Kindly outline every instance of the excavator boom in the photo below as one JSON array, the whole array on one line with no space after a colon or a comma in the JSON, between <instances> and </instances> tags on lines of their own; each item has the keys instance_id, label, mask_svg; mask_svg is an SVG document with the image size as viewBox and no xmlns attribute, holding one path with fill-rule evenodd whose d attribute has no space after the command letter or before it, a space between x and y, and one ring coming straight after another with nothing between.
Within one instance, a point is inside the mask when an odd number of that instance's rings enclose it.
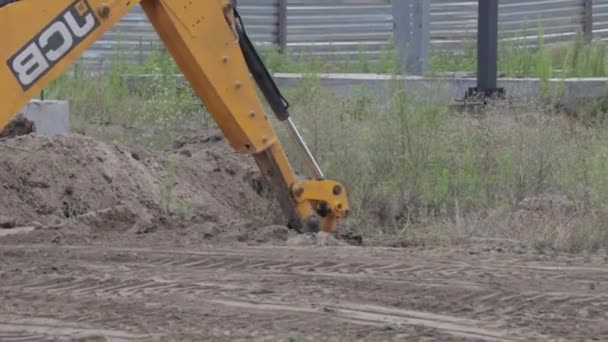
<instances>
[{"instance_id":1,"label":"excavator boom","mask_svg":"<svg viewBox=\"0 0 608 342\"><path fill-rule=\"evenodd\" d=\"M289 115L287 101L284 100L248 38L239 15L228 0L208 0L202 1L182 0L0 0L0 31L3 35L0 41L0 127L4 125L52 80L56 78L108 29L112 27L134 6L140 5L168 51L235 151L252 155L263 174L272 185L290 227L302 231L315 231L321 229L334 233L337 220L346 216L348 212L346 189L338 182L326 180ZM299 179L292 168L256 92L257 87L261 90L277 118L284 123L303 154L311 173L310 179Z\"/></svg>"}]
</instances>

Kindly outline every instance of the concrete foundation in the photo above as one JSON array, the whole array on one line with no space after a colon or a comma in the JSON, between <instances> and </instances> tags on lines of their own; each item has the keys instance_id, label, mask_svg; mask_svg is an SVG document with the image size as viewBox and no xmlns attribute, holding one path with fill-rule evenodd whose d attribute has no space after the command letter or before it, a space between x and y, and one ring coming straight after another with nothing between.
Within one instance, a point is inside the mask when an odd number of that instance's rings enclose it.
<instances>
[{"instance_id":1,"label":"concrete foundation","mask_svg":"<svg viewBox=\"0 0 608 342\"><path fill-rule=\"evenodd\" d=\"M67 101L47 100L31 100L21 111L25 117L35 123L37 133L51 136L56 135L62 135L68 133L70 128L70 117L69 104Z\"/></svg>"},{"instance_id":2,"label":"concrete foundation","mask_svg":"<svg viewBox=\"0 0 608 342\"><path fill-rule=\"evenodd\" d=\"M468 89L476 86L476 78L466 74L457 74L447 77L396 76L376 74L319 74L322 87L340 92L346 96L364 93L373 96L383 103L388 100L391 86L400 85L409 98L422 98L428 101L452 103L463 100ZM527 104L531 105L545 103L548 98L560 105L574 105L590 99L599 98L608 94L608 78L582 78L550 79L544 82L536 78L499 78L498 87L504 88L508 98L520 104ZM305 75L288 73L277 73L273 76L280 89L297 88ZM133 91L137 91L140 85L147 84L154 75L124 75L128 85ZM183 75L175 75L179 79L184 80Z\"/></svg>"},{"instance_id":3,"label":"concrete foundation","mask_svg":"<svg viewBox=\"0 0 608 342\"><path fill-rule=\"evenodd\" d=\"M396 85L401 86L407 96L429 100L452 103L463 100L468 89L476 86L477 79L473 77L425 77L409 76L395 77L387 75L363 74L320 74L321 86L347 94L355 94L363 92L373 95L383 101L387 100L390 93L390 88ZM535 105L550 99L556 103L565 106L574 105L590 99L595 99L608 95L608 78L581 78L549 79L545 82L535 78L499 78L498 87L504 88L508 98L522 104ZM275 78L278 85L283 89L297 87L301 82L303 75L299 74L276 74Z\"/></svg>"}]
</instances>

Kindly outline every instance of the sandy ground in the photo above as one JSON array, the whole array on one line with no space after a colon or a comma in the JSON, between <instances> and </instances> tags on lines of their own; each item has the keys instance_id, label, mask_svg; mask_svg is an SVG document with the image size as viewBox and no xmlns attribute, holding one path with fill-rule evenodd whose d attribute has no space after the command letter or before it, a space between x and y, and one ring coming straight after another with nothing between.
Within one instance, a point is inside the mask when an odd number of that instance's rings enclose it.
<instances>
[{"instance_id":1,"label":"sandy ground","mask_svg":"<svg viewBox=\"0 0 608 342\"><path fill-rule=\"evenodd\" d=\"M170 149L162 152L128 149L79 136L44 138L34 134L1 141L0 152L0 341L373 341L608 341L608 258L605 253L572 256L540 253L523 248L484 243L442 249L355 247L328 237L310 241L268 221L273 208L251 162L234 155L219 136L212 132L183 138ZM161 201L170 189L170 205Z\"/></svg>"},{"instance_id":2,"label":"sandy ground","mask_svg":"<svg viewBox=\"0 0 608 342\"><path fill-rule=\"evenodd\" d=\"M395 249L348 247L288 246L201 246L196 249L186 249L34 244L0 246L0 341L282 341L291 337L303 341L608 341L608 258L601 256L566 256L531 253L517 254L472 246L465 249Z\"/></svg>"}]
</instances>

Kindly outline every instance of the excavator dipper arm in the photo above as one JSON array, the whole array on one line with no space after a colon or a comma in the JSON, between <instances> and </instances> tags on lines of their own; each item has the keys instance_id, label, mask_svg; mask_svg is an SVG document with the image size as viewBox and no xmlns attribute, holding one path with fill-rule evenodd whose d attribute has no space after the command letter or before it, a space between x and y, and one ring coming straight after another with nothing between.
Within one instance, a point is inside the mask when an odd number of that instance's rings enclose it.
<instances>
[{"instance_id":1,"label":"excavator dipper arm","mask_svg":"<svg viewBox=\"0 0 608 342\"><path fill-rule=\"evenodd\" d=\"M246 34L239 15L228 0L53 0L0 0L0 99L0 126L4 126L25 104L61 73L106 31L117 23L134 6L141 5L151 23L169 52L234 149L239 152L252 155L263 174L272 186L290 226L298 231L315 231L321 228L329 232L335 231L336 221L348 214L348 202L345 188L338 182L326 180L289 116L288 106L254 49ZM257 84L278 119L284 123L303 154L312 174L309 179L298 179L272 127L256 90Z\"/></svg>"}]
</instances>

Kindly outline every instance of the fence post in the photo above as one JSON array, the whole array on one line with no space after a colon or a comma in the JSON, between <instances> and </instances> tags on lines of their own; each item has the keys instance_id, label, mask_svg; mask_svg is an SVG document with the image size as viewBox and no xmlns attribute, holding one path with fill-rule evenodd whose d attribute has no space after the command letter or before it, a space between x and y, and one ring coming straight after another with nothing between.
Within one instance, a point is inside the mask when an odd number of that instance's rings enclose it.
<instances>
[{"instance_id":1,"label":"fence post","mask_svg":"<svg viewBox=\"0 0 608 342\"><path fill-rule=\"evenodd\" d=\"M411 35L411 0L392 0L393 31L393 39L398 55L398 61L399 67L402 72L405 72L407 68L407 51L409 46Z\"/></svg>"},{"instance_id":2,"label":"fence post","mask_svg":"<svg viewBox=\"0 0 608 342\"><path fill-rule=\"evenodd\" d=\"M411 47L408 59L408 70L415 75L421 75L427 72L430 46L430 1L426 0L414 0L413 3L412 13L413 17L412 22L412 32Z\"/></svg>"},{"instance_id":3,"label":"fence post","mask_svg":"<svg viewBox=\"0 0 608 342\"><path fill-rule=\"evenodd\" d=\"M477 35L478 43L478 63L477 74L479 91L494 91L497 85L497 60L498 56L497 51L498 29L499 0L480 0L478 12L478 31Z\"/></svg>"},{"instance_id":4,"label":"fence post","mask_svg":"<svg viewBox=\"0 0 608 342\"><path fill-rule=\"evenodd\" d=\"M279 0L278 23L278 36L279 52L284 53L287 46L287 0Z\"/></svg>"},{"instance_id":5,"label":"fence post","mask_svg":"<svg viewBox=\"0 0 608 342\"><path fill-rule=\"evenodd\" d=\"M593 0L584 0L583 3L584 10L583 13L582 28L584 36L586 42L591 42L593 38Z\"/></svg>"},{"instance_id":6,"label":"fence post","mask_svg":"<svg viewBox=\"0 0 608 342\"><path fill-rule=\"evenodd\" d=\"M425 73L428 67L428 63L430 46L430 1L426 0L392 0L394 27L394 37L396 46L399 53L399 60L401 68L412 74L421 75Z\"/></svg>"}]
</instances>

